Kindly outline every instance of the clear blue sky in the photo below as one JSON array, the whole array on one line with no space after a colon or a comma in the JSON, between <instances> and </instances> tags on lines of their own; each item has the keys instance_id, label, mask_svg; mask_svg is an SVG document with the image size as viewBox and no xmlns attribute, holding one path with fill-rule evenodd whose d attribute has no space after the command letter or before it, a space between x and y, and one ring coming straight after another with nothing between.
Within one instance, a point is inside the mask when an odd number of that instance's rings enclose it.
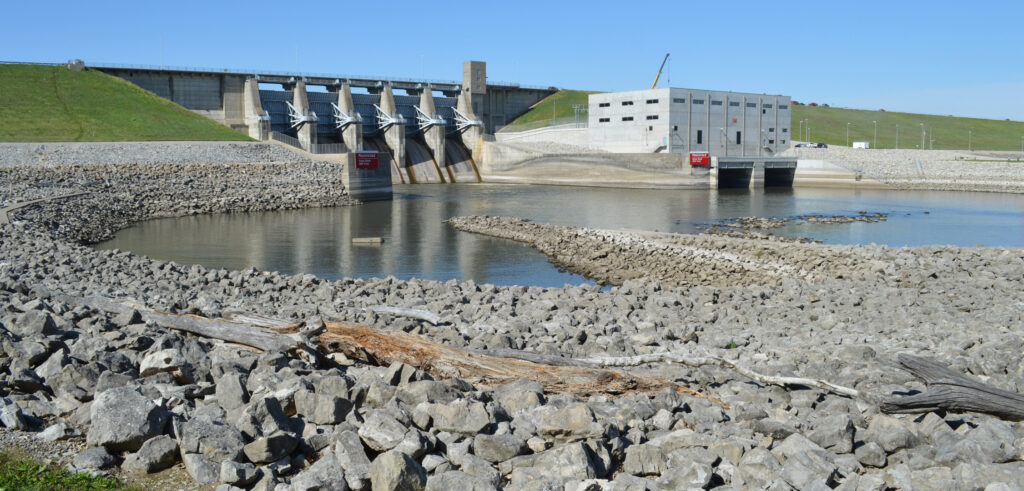
<instances>
[{"instance_id":1,"label":"clear blue sky","mask_svg":"<svg viewBox=\"0 0 1024 491\"><path fill-rule=\"evenodd\" d=\"M438 2L325 2L109 1L39 2L5 2L0 27L0 60L58 62L77 57L89 61L417 77L452 80L461 78L461 62L470 59L487 61L489 79L592 90L623 90L649 87L665 52L673 55L659 85L792 95L795 100L859 108L1024 120L1024 2L1017 0L992 1L724 2L713 1L611 2L508 1Z\"/></svg>"}]
</instances>

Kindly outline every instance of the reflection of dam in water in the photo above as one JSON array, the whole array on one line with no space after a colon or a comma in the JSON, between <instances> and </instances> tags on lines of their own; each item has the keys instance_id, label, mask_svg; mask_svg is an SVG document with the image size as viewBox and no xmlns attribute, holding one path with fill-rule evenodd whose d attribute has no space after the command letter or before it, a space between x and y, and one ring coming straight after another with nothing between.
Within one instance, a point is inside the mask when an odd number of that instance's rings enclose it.
<instances>
[{"instance_id":1,"label":"reflection of dam in water","mask_svg":"<svg viewBox=\"0 0 1024 491\"><path fill-rule=\"evenodd\" d=\"M478 283L558 286L586 281L581 277L560 272L544 256L526 244L459 231L443 223L449 217L471 215L516 216L544 223L602 228L694 233L699 226L734 217L788 217L812 215L858 216L860 210L890 213L886 222L837 224L802 222L771 230L776 235L823 239L827 243L909 245L942 244L975 245L983 236L988 245L1022 246L1024 236L1024 195L1009 194L827 188L768 188L760 190L668 190L501 185L397 185L394 200L369 202L358 206L252 213L217 214L145 221L122 231L98 248L128 250L157 259L239 270L251 267L291 274L308 273L332 280L348 277L383 277L474 280ZM352 245L355 237L382 237L382 245Z\"/></svg>"}]
</instances>

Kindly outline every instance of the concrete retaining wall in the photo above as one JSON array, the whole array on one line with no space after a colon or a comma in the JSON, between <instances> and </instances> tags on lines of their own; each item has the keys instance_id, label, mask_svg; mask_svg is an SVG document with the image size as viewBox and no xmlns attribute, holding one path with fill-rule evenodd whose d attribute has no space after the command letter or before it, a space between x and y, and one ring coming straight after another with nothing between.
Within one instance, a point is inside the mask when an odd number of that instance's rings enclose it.
<instances>
[{"instance_id":1,"label":"concrete retaining wall","mask_svg":"<svg viewBox=\"0 0 1024 491\"><path fill-rule=\"evenodd\" d=\"M548 127L512 133L495 133L496 142L554 142L563 144L567 144L585 147L589 145L588 128L578 128L573 125L569 127Z\"/></svg>"}]
</instances>

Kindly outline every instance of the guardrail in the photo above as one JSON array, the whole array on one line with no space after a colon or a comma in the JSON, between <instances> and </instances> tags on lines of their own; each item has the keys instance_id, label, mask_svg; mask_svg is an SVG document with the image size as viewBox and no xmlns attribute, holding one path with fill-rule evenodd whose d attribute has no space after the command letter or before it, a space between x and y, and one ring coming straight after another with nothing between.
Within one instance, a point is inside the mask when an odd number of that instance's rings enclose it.
<instances>
[{"instance_id":1,"label":"guardrail","mask_svg":"<svg viewBox=\"0 0 1024 491\"><path fill-rule=\"evenodd\" d=\"M535 121L527 123L503 126L495 130L495 132L508 133L519 132L558 126L559 127L567 127L584 128L588 127L588 120L585 118L578 119L574 116L569 116L545 120Z\"/></svg>"}]
</instances>

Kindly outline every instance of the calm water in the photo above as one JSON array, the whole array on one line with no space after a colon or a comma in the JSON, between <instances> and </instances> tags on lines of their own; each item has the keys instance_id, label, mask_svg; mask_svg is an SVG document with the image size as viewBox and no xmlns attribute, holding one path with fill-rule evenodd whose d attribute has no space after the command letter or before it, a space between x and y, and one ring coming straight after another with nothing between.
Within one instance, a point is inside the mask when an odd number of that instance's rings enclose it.
<instances>
[{"instance_id":1,"label":"calm water","mask_svg":"<svg viewBox=\"0 0 1024 491\"><path fill-rule=\"evenodd\" d=\"M329 279L394 275L399 278L459 279L503 285L514 284L557 286L589 282L586 278L556 270L541 253L516 242L459 232L442 222L450 217L464 215L512 215L547 223L619 229L694 232L698 224L740 216L782 217L811 214L852 215L860 211L889 213L887 222L832 225L797 224L775 231L779 234L812 237L831 243L875 243L895 245L951 244L1024 246L1024 195L914 191L814 189L675 191L508 185L463 185L396 186L394 201L369 203L360 206L260 213L209 215L148 221L123 231L97 248L129 250L158 259L234 269L253 267L287 273L310 273ZM384 237L383 245L352 245L351 237Z\"/></svg>"}]
</instances>

